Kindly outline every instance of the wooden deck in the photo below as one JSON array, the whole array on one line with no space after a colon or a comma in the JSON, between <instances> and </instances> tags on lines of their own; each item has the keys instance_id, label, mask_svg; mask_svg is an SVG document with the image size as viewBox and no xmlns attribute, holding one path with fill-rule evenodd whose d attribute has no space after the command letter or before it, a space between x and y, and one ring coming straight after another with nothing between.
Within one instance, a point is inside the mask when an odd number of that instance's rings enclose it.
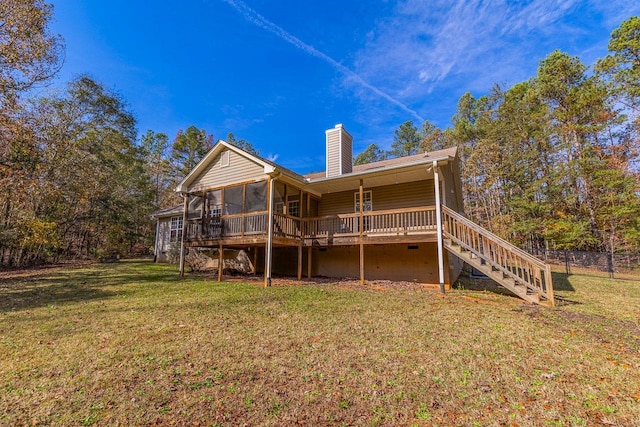
<instances>
[{"instance_id":1,"label":"wooden deck","mask_svg":"<svg viewBox=\"0 0 640 427\"><path fill-rule=\"evenodd\" d=\"M300 218L278 213L273 214L273 243L279 245L298 246L301 242L304 247L314 246L353 245L361 242L367 244L400 243L435 241L436 235L435 206L418 208L375 211L351 214L345 214L308 218ZM267 241L268 219L268 212L241 213L206 219L189 220L186 229L186 243L190 246L236 246L262 244Z\"/></svg>"},{"instance_id":2,"label":"wooden deck","mask_svg":"<svg viewBox=\"0 0 640 427\"><path fill-rule=\"evenodd\" d=\"M401 243L437 242L436 206L427 207L392 210L386 210L308 218L300 218L278 213L273 215L272 244L276 246L290 246L299 248L299 277L302 269L302 248L361 245L361 252L363 245ZM482 271L489 277L521 298L533 303L554 305L554 298L550 267L538 259L516 247L443 205L442 216L443 247L470 265ZM228 215L208 219L188 220L185 238L187 246L236 247L267 244L269 220L267 211Z\"/></svg>"}]
</instances>

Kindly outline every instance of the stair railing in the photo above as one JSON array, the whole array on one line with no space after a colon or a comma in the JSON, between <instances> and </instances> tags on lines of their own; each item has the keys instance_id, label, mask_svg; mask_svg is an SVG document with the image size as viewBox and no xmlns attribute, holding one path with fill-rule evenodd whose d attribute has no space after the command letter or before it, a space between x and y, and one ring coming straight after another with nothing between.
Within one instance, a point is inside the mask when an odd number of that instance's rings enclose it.
<instances>
[{"instance_id":1,"label":"stair railing","mask_svg":"<svg viewBox=\"0 0 640 427\"><path fill-rule=\"evenodd\" d=\"M537 258L506 241L445 206L442 206L443 224L443 235L454 243L473 253L494 268L502 272L506 277L510 277L518 284L526 286L532 293L538 293L553 304L554 298L552 279L550 266Z\"/></svg>"}]
</instances>

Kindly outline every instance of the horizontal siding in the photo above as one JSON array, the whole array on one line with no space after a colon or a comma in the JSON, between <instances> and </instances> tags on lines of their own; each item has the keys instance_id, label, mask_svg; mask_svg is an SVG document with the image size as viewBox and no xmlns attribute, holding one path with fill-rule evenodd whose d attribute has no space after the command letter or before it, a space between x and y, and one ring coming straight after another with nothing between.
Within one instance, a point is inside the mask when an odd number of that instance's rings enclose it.
<instances>
[{"instance_id":1,"label":"horizontal siding","mask_svg":"<svg viewBox=\"0 0 640 427\"><path fill-rule=\"evenodd\" d=\"M327 159L327 167L326 176L331 177L340 175L340 139L339 132L328 132L327 135L327 147L326 151Z\"/></svg>"},{"instance_id":2,"label":"horizontal siding","mask_svg":"<svg viewBox=\"0 0 640 427\"><path fill-rule=\"evenodd\" d=\"M352 139L345 131L342 135L342 141L340 149L342 150L342 173L344 174L353 172L352 171L353 154L352 149Z\"/></svg>"},{"instance_id":3,"label":"horizontal siding","mask_svg":"<svg viewBox=\"0 0 640 427\"><path fill-rule=\"evenodd\" d=\"M195 179L189 188L188 192L200 191L208 189L231 185L235 183L244 182L256 179L266 179L267 175L264 172L264 167L228 149L229 153L229 165L222 167L220 163L220 158L222 153L216 157L200 176Z\"/></svg>"},{"instance_id":4,"label":"horizontal siding","mask_svg":"<svg viewBox=\"0 0 640 427\"><path fill-rule=\"evenodd\" d=\"M383 210L408 208L435 205L434 183L433 180L423 181L371 188L364 187L365 191L372 190L372 200L373 210ZM320 201L319 208L319 216L332 215L348 213L354 213L354 194L358 191L348 191L323 195Z\"/></svg>"},{"instance_id":5,"label":"horizontal siding","mask_svg":"<svg viewBox=\"0 0 640 427\"><path fill-rule=\"evenodd\" d=\"M168 252L171 248L170 237L170 231L171 217L167 218L161 218L157 220L159 221L158 228L158 244L156 256L158 262L168 262Z\"/></svg>"},{"instance_id":6,"label":"horizontal siding","mask_svg":"<svg viewBox=\"0 0 640 427\"><path fill-rule=\"evenodd\" d=\"M390 244L386 245L367 245L364 249L364 269L365 280L399 280L430 284L439 284L437 257L437 247L435 243L420 243L416 249L408 249L409 245ZM348 277L354 278L359 277L359 248L355 246L346 247L336 246L323 251L314 250L313 259L313 275L341 278ZM445 270L445 283L449 284L448 275L449 271Z\"/></svg>"}]
</instances>

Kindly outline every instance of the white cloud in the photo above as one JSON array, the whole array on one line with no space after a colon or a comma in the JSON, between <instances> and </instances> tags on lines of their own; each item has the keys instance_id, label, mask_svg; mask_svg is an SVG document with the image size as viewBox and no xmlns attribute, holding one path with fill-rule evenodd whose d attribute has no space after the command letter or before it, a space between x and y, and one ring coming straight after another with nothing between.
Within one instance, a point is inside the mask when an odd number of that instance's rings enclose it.
<instances>
[{"instance_id":1,"label":"white cloud","mask_svg":"<svg viewBox=\"0 0 640 427\"><path fill-rule=\"evenodd\" d=\"M411 105L421 102L436 89L458 87L460 97L466 90L486 92L493 83L514 83L533 76L537 63L554 49L569 45L571 41L593 37L593 29L583 21L588 16L606 21L611 16L619 17L621 13L629 14L640 9L636 1L618 0L593 0L588 3L576 0L532 0L524 2L515 2L503 0L476 0L438 1L404 0L399 3L393 15L380 20L376 28L369 32L368 42L357 55L355 72L399 99ZM583 42L581 50L591 49L593 45ZM593 25L603 25L600 21ZM569 52L578 55L582 52Z\"/></svg>"},{"instance_id":2,"label":"white cloud","mask_svg":"<svg viewBox=\"0 0 640 427\"><path fill-rule=\"evenodd\" d=\"M223 0L233 7L248 21L255 25L268 31L299 49L326 62L345 76L346 80L370 91L382 98L395 105L419 120L423 120L421 116L415 111L396 98L368 82L359 75L331 57L299 39L258 13L240 0Z\"/></svg>"}]
</instances>

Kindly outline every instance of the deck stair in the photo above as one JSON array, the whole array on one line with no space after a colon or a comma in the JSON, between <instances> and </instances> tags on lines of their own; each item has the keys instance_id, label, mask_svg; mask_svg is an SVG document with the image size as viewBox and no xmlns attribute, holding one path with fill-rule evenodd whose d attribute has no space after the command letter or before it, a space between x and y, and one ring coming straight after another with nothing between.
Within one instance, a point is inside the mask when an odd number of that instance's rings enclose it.
<instances>
[{"instance_id":1,"label":"deck stair","mask_svg":"<svg viewBox=\"0 0 640 427\"><path fill-rule=\"evenodd\" d=\"M553 306L554 302L553 287L550 266L485 229L447 207L442 206L443 224L443 238L444 247L451 253L458 257L519 297L531 303Z\"/></svg>"}]
</instances>

